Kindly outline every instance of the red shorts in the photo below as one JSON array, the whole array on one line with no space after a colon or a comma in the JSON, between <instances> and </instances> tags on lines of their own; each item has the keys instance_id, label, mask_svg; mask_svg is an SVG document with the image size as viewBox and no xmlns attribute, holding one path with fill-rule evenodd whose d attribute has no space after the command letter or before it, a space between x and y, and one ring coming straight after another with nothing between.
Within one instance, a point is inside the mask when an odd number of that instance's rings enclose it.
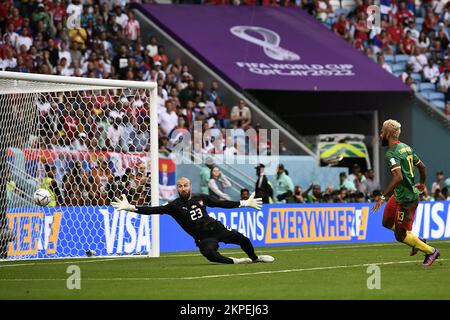
<instances>
[{"instance_id":1,"label":"red shorts","mask_svg":"<svg viewBox=\"0 0 450 320\"><path fill-rule=\"evenodd\" d=\"M395 228L402 228L408 230L406 231L411 231L413 225L415 214L416 209L418 205L418 201L416 202L402 203L397 202L393 194L388 201L385 207L383 216L383 220L391 220L394 222Z\"/></svg>"}]
</instances>

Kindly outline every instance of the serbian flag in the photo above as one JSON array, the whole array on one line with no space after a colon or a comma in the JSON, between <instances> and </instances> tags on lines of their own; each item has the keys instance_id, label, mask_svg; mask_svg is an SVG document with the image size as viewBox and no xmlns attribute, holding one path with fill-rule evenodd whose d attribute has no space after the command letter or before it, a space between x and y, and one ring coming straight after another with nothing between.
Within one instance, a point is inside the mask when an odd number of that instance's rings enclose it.
<instances>
[{"instance_id":1,"label":"serbian flag","mask_svg":"<svg viewBox=\"0 0 450 320\"><path fill-rule=\"evenodd\" d=\"M173 159L168 159L159 157L159 182L160 198L167 200L172 200L176 198L176 167L175 163Z\"/></svg>"}]
</instances>

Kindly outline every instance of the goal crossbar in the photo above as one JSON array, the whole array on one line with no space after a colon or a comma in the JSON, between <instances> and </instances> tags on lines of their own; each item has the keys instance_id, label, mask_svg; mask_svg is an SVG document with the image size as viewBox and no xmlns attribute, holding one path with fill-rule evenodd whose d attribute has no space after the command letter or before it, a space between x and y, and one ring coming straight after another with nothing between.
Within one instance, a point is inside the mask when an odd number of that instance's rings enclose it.
<instances>
[{"instance_id":1,"label":"goal crossbar","mask_svg":"<svg viewBox=\"0 0 450 320\"><path fill-rule=\"evenodd\" d=\"M64 84L83 85L93 86L98 87L107 87L120 88L126 87L144 89L153 89L157 87L156 83L152 82L146 82L123 80L103 79L91 78L73 77L65 76L49 75L13 72L5 71L0 71L0 79L22 80L27 81L47 82Z\"/></svg>"}]
</instances>

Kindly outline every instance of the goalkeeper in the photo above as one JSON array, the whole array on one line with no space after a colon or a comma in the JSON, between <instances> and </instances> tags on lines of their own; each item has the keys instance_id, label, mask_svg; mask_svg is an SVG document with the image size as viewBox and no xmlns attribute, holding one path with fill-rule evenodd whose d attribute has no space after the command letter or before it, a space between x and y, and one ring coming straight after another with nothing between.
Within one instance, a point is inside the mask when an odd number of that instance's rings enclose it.
<instances>
[{"instance_id":1,"label":"goalkeeper","mask_svg":"<svg viewBox=\"0 0 450 320\"><path fill-rule=\"evenodd\" d=\"M231 264L241 264L255 262L274 262L274 257L266 255L256 255L251 241L245 236L237 231L225 226L219 221L209 216L205 207L219 207L226 208L251 207L259 210L263 201L259 198L254 199L254 192L248 200L234 201L224 201L216 199L204 194L191 194L192 186L189 179L183 177L178 180L177 187L179 198L163 206L154 207L142 206L135 206L129 203L124 194L121 199L117 198L111 203L113 207L120 210L131 211L146 215L153 214L170 214L184 230L194 238L196 244L199 248L202 255L212 262ZM218 252L220 242L240 245L243 251L247 254L249 258L241 258L225 257Z\"/></svg>"}]
</instances>

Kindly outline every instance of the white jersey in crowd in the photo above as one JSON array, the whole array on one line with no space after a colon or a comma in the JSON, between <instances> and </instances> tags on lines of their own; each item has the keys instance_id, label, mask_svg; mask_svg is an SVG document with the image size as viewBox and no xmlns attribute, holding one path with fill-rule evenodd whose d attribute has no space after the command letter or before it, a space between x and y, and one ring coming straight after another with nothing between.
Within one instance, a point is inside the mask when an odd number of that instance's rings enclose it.
<instances>
[{"instance_id":1,"label":"white jersey in crowd","mask_svg":"<svg viewBox=\"0 0 450 320\"><path fill-rule=\"evenodd\" d=\"M172 129L176 127L178 123L178 118L177 114L173 111L170 113L166 112L163 112L160 116L160 125L166 135L170 135L169 134L172 130Z\"/></svg>"}]
</instances>

